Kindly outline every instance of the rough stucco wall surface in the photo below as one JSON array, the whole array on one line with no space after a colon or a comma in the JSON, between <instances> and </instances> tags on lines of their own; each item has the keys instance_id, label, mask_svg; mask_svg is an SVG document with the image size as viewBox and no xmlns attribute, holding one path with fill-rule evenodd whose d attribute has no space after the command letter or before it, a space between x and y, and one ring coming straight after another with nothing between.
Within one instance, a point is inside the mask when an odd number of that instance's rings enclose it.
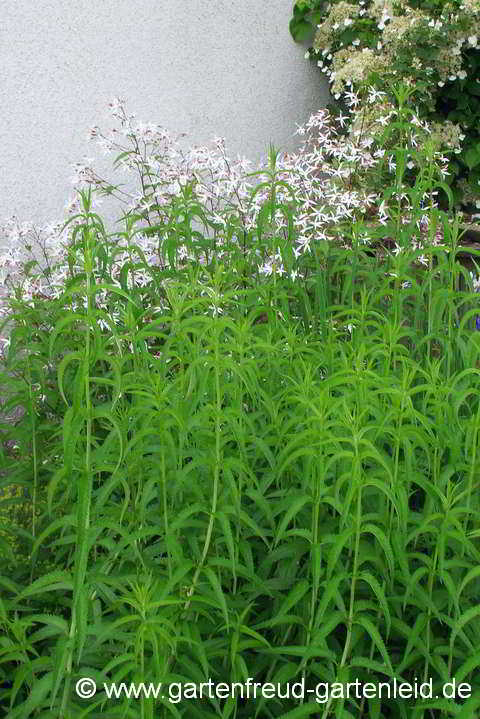
<instances>
[{"instance_id":1,"label":"rough stucco wall surface","mask_svg":"<svg viewBox=\"0 0 480 719\"><path fill-rule=\"evenodd\" d=\"M236 0L136 0L83 0L79 4L64 0L2 0L0 23L0 135L2 151L0 161L0 220L15 214L21 220L42 224L63 218L63 208L72 194L72 163L81 161L84 156L99 158L96 168L111 167L110 158L104 158L86 136L94 124L106 129L113 124L105 118L108 103L115 95L127 100L127 111L136 113L139 120L156 122L174 132L187 132L192 144L207 141L214 136L225 136L229 155L242 154L255 161L265 153L270 141L285 151L293 150L301 140L293 135L296 124L303 124L310 114L328 103L328 87L314 67L303 59L305 49L293 43L288 28L293 0Z\"/></svg>"}]
</instances>

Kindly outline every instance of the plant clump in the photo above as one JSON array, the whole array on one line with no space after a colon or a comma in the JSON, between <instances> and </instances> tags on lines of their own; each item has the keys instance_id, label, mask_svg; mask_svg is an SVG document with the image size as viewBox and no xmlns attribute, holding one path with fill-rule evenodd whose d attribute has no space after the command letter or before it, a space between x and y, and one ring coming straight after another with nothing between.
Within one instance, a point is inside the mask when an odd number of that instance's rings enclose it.
<instances>
[{"instance_id":1,"label":"plant clump","mask_svg":"<svg viewBox=\"0 0 480 719\"><path fill-rule=\"evenodd\" d=\"M211 717L365 717L473 716L478 702L478 624L480 383L479 266L464 267L459 213L439 208L440 194L453 204L446 178L448 159L429 138L431 129L416 111L408 85L397 86L391 103L372 85L366 105L383 104L375 134L362 132L366 109L354 91L346 96L355 131L345 139L346 117L322 109L296 130L303 140L297 152L285 154L272 146L259 166L230 158L220 137L208 147L186 148L158 124L139 122L118 98L109 106L115 125L109 132L95 126L89 134L131 180L128 185L98 176L92 160L76 164L76 194L64 222L39 229L13 218L4 225L1 263L6 289L1 330L5 414L17 411L15 423L3 421L0 457L0 546L9 560L0 566L0 710L11 719L34 716ZM415 687L420 676L431 686L432 696L396 696L392 688L400 682ZM116 203L119 224L111 231L98 209L104 199ZM360 689L372 684L381 694L338 695L348 682ZM443 692L454 679L467 684L471 693ZM267 689L252 696L252 680ZM292 685L306 687L303 696L291 692Z\"/></svg>"}]
</instances>

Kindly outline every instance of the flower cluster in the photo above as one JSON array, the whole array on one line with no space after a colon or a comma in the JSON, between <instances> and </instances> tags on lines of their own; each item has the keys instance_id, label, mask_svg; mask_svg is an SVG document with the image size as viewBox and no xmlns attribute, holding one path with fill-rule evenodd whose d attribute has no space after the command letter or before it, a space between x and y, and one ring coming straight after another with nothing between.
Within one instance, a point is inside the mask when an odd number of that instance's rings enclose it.
<instances>
[{"instance_id":1,"label":"flower cluster","mask_svg":"<svg viewBox=\"0 0 480 719\"><path fill-rule=\"evenodd\" d=\"M465 72L462 68L462 50L477 46L478 39L476 33L480 3L475 0L461 6L459 13L453 5L446 4L440 19L434 19L425 11L411 8L405 0L393 3L385 0L375 0L368 6L366 0L361 0L356 6L342 1L331 5L328 13L318 28L313 47L320 65L332 84L332 92L337 93L351 83L355 84L366 79L372 71L382 70L392 77L408 78L408 71L412 82L428 79L427 89L434 82L439 83L465 76Z\"/></svg>"},{"instance_id":2,"label":"flower cluster","mask_svg":"<svg viewBox=\"0 0 480 719\"><path fill-rule=\"evenodd\" d=\"M460 126L447 120L442 123L438 122L433 122L430 124L431 130L431 138L438 150L439 148L445 147L450 148L456 154L460 153L462 141L465 139L465 135L461 130Z\"/></svg>"},{"instance_id":3,"label":"flower cluster","mask_svg":"<svg viewBox=\"0 0 480 719\"><path fill-rule=\"evenodd\" d=\"M352 18L356 16L357 10L356 6L341 0L342 1L332 6L330 12L322 24L319 24L315 41L315 47L321 47L327 55L330 49L329 42L331 41L332 35L340 29L340 31L352 24L353 22Z\"/></svg>"},{"instance_id":4,"label":"flower cluster","mask_svg":"<svg viewBox=\"0 0 480 719\"><path fill-rule=\"evenodd\" d=\"M7 294L9 288L21 285L26 294L32 296L39 296L56 294L53 285L62 286L66 275L64 270L61 277L55 278L55 268L64 262L68 240L68 233L62 229L62 223L49 223L45 227L38 229L30 222L20 222L17 217L13 216L4 222L1 228L1 244L4 248L0 256L0 283L3 289L3 295ZM34 272L35 267L43 268L39 274ZM0 318L4 311L0 307Z\"/></svg>"},{"instance_id":5,"label":"flower cluster","mask_svg":"<svg viewBox=\"0 0 480 719\"><path fill-rule=\"evenodd\" d=\"M332 82L331 91L335 96L338 99L347 86L353 85L358 86L366 82L371 72L383 72L386 68L386 63L385 58L377 54L369 48L358 49L344 49L340 50L335 54L332 64L333 69L330 73L330 79ZM319 65L322 66L322 61L319 61Z\"/></svg>"}]
</instances>

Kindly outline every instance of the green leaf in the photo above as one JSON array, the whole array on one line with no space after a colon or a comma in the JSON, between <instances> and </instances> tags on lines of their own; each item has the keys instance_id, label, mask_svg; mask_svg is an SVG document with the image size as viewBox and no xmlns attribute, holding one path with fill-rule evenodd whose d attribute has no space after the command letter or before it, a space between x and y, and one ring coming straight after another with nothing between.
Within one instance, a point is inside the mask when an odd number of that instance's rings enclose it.
<instances>
[{"instance_id":1,"label":"green leaf","mask_svg":"<svg viewBox=\"0 0 480 719\"><path fill-rule=\"evenodd\" d=\"M293 14L294 18L299 19L304 18L306 14L308 14L310 8L308 2L305 2L305 0L297 0L294 5L293 10Z\"/></svg>"},{"instance_id":2,"label":"green leaf","mask_svg":"<svg viewBox=\"0 0 480 719\"><path fill-rule=\"evenodd\" d=\"M69 592L73 590L73 583L71 573L64 571L53 571L39 578L23 590L19 596L23 598L36 595L45 592L60 590Z\"/></svg>"},{"instance_id":3,"label":"green leaf","mask_svg":"<svg viewBox=\"0 0 480 719\"><path fill-rule=\"evenodd\" d=\"M309 589L309 583L307 580L303 579L291 590L281 606L278 611L278 615L280 616L288 614L289 610L297 604L302 598Z\"/></svg>"},{"instance_id":4,"label":"green leaf","mask_svg":"<svg viewBox=\"0 0 480 719\"><path fill-rule=\"evenodd\" d=\"M320 625L332 599L338 599L336 598L342 594L339 594L339 587L343 581L348 584L350 580L350 575L346 572L339 572L334 574L327 582L322 583L323 590L316 614L316 626Z\"/></svg>"},{"instance_id":5,"label":"green leaf","mask_svg":"<svg viewBox=\"0 0 480 719\"><path fill-rule=\"evenodd\" d=\"M476 148L470 148L465 152L461 154L461 157L470 170L477 166L480 162L480 154Z\"/></svg>"},{"instance_id":6,"label":"green leaf","mask_svg":"<svg viewBox=\"0 0 480 719\"><path fill-rule=\"evenodd\" d=\"M476 670L480 667L480 651L476 651L474 655L470 656L457 670L455 674L455 679L457 684L463 682L468 675Z\"/></svg>"},{"instance_id":7,"label":"green leaf","mask_svg":"<svg viewBox=\"0 0 480 719\"><path fill-rule=\"evenodd\" d=\"M313 37L313 29L311 24L304 20L299 20L295 18L292 18L289 24L289 30L291 35L295 42L300 43L306 42Z\"/></svg>"},{"instance_id":8,"label":"green leaf","mask_svg":"<svg viewBox=\"0 0 480 719\"><path fill-rule=\"evenodd\" d=\"M325 536L324 541L328 540L333 541L333 545L328 555L327 579L331 580L335 571L338 560L341 553L344 549L346 544L354 534L355 530L353 526L336 535L329 535Z\"/></svg>"},{"instance_id":9,"label":"green leaf","mask_svg":"<svg viewBox=\"0 0 480 719\"><path fill-rule=\"evenodd\" d=\"M364 615L359 615L354 617L354 623L362 626L367 632L373 642L377 647L384 661L389 673L389 677L393 677L394 673L386 646L378 630L368 616Z\"/></svg>"},{"instance_id":10,"label":"green leaf","mask_svg":"<svg viewBox=\"0 0 480 719\"><path fill-rule=\"evenodd\" d=\"M480 605L471 607L461 615L454 623L452 628L452 632L450 638L450 644L452 648L456 638L465 625L475 618L480 614Z\"/></svg>"},{"instance_id":11,"label":"green leaf","mask_svg":"<svg viewBox=\"0 0 480 719\"><path fill-rule=\"evenodd\" d=\"M370 586L376 597L382 610L384 618L385 618L387 635L388 636L390 632L391 618L387 600L386 599L384 592L377 579L369 571L363 571L358 574L358 579L364 581Z\"/></svg>"},{"instance_id":12,"label":"green leaf","mask_svg":"<svg viewBox=\"0 0 480 719\"><path fill-rule=\"evenodd\" d=\"M294 517L297 516L301 509L308 503L312 501L308 495L302 495L289 502L289 506L281 522L277 532L277 535L274 546L277 546L286 531L287 527Z\"/></svg>"},{"instance_id":13,"label":"green leaf","mask_svg":"<svg viewBox=\"0 0 480 719\"><path fill-rule=\"evenodd\" d=\"M361 530L362 534L367 533L373 534L382 548L386 557L390 572L393 576L394 572L395 562L391 546L384 532L377 526L371 523L363 525Z\"/></svg>"},{"instance_id":14,"label":"green leaf","mask_svg":"<svg viewBox=\"0 0 480 719\"><path fill-rule=\"evenodd\" d=\"M36 677L35 682L33 683L31 691L26 701L13 709L8 713L9 719L26 719L37 714L40 709L45 708L46 700L52 688L53 676L53 672L49 672L40 677Z\"/></svg>"},{"instance_id":15,"label":"green leaf","mask_svg":"<svg viewBox=\"0 0 480 719\"><path fill-rule=\"evenodd\" d=\"M52 678L52 688L50 700L53 705L59 690L63 678L64 678L69 656L71 655L72 640L67 637L59 637L54 652L54 666Z\"/></svg>"},{"instance_id":16,"label":"green leaf","mask_svg":"<svg viewBox=\"0 0 480 719\"><path fill-rule=\"evenodd\" d=\"M227 632L229 629L229 622L228 609L224 593L217 577L213 570L208 567L204 567L202 571L206 575L208 579L221 608L224 616L227 628Z\"/></svg>"},{"instance_id":17,"label":"green leaf","mask_svg":"<svg viewBox=\"0 0 480 719\"><path fill-rule=\"evenodd\" d=\"M58 320L52 333L49 340L49 352L50 360L52 357L53 347L57 338L63 331L67 326L75 322L85 322L86 318L85 316L79 313L70 313L63 317Z\"/></svg>"},{"instance_id":18,"label":"green leaf","mask_svg":"<svg viewBox=\"0 0 480 719\"><path fill-rule=\"evenodd\" d=\"M64 635L65 637L68 636L69 627L67 621L62 617L56 615L48 614L33 614L29 616L29 621L33 623L41 623L54 629L55 633L59 633Z\"/></svg>"},{"instance_id":19,"label":"green leaf","mask_svg":"<svg viewBox=\"0 0 480 719\"><path fill-rule=\"evenodd\" d=\"M230 562L231 560L232 573L235 577L235 552L234 539L231 527L229 520L227 516L224 512L220 511L216 513L216 517L222 527L223 535L229 554Z\"/></svg>"}]
</instances>

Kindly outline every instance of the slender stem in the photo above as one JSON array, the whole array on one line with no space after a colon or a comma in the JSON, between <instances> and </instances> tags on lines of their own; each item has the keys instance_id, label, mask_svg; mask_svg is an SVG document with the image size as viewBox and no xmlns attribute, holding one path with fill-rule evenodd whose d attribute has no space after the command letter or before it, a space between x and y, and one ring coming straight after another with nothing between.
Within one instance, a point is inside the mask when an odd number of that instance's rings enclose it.
<instances>
[{"instance_id":1,"label":"slender stem","mask_svg":"<svg viewBox=\"0 0 480 719\"><path fill-rule=\"evenodd\" d=\"M215 389L216 395L215 418L215 460L213 484L213 494L209 520L201 558L193 577L191 585L187 593L189 597L184 607L184 612L187 611L191 603L191 597L193 593L200 574L205 563L210 546L215 519L215 515L217 506L221 460L221 423L220 425L221 409L220 368L219 343L218 328L215 332Z\"/></svg>"}]
</instances>

